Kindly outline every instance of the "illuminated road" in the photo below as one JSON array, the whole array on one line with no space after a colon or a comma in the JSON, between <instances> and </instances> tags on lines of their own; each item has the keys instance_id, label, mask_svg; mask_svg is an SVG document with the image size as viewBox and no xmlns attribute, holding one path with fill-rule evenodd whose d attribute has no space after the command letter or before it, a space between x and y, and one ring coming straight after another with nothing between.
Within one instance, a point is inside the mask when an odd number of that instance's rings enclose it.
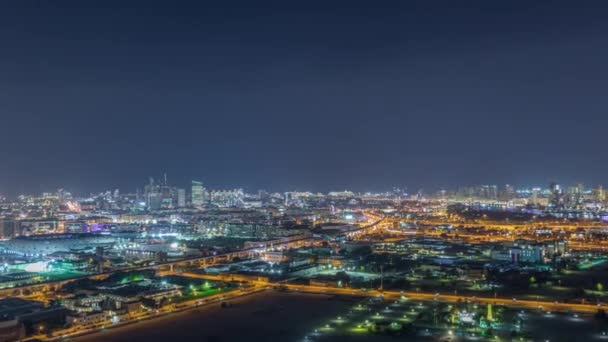
<instances>
[{"instance_id":1,"label":"illuminated road","mask_svg":"<svg viewBox=\"0 0 608 342\"><path fill-rule=\"evenodd\" d=\"M464 301L486 304L501 305L511 307L534 309L541 309L545 311L561 311L584 312L597 312L598 308L604 308L600 305L577 304L540 301L535 301L499 298L485 297L477 297L450 295L445 295L428 293L372 290L370 291L364 291L356 289L340 288L292 284L271 284L274 286L282 287L293 291L330 294L343 295L368 296L383 296L388 299L398 299L404 296L411 299L429 301L455 302Z\"/></svg>"},{"instance_id":2,"label":"illuminated road","mask_svg":"<svg viewBox=\"0 0 608 342\"><path fill-rule=\"evenodd\" d=\"M469 222L461 220L453 220L445 218L447 219L432 219L410 220L402 220L404 221L421 225L432 226L451 225L455 227L462 227L466 229L479 228L493 229L513 231L520 231L540 229L557 229L567 231L571 231L579 229L591 229L606 228L606 224L599 222L595 223L593 222L582 224L578 224L569 222L557 221L544 221L532 222L512 223L478 219L473 222Z\"/></svg>"},{"instance_id":3,"label":"illuminated road","mask_svg":"<svg viewBox=\"0 0 608 342\"><path fill-rule=\"evenodd\" d=\"M546 301L521 300L513 298L502 298L449 295L433 293L398 291L363 290L355 289L293 284L285 283L276 283L266 282L266 278L256 278L244 276L236 274L224 274L220 276L213 276L201 274L184 273L180 276L202 279L248 281L258 286L268 286L295 291L343 295L368 296L383 296L389 299L395 299L404 296L408 298L427 301L432 300L447 302L453 302L466 301L484 304L491 304L536 309L540 308L545 311L566 311L589 312L595 312L600 308L605 308L601 305L565 303ZM218 279L215 277L222 277Z\"/></svg>"},{"instance_id":4,"label":"illuminated road","mask_svg":"<svg viewBox=\"0 0 608 342\"><path fill-rule=\"evenodd\" d=\"M425 237L431 237L448 240L453 239L464 240L470 243L477 243L510 242L520 239L534 240L538 242L547 241L553 241L557 239L563 239L567 241L570 249L577 251L608 251L608 242L601 240L592 240L569 236L555 236L557 230L570 233L601 229L608 230L608 226L603 223L590 223L580 224L558 221L526 223L510 223L485 220L476 220L472 222L465 222L461 220L437 219L410 220L398 218L386 218L375 227L366 231L365 234L357 234L350 237L360 240L392 242L414 235ZM403 222L408 222L416 225L416 228L392 228ZM555 231L553 235L539 235L535 233L538 229ZM452 229L442 229L438 227L452 226Z\"/></svg>"},{"instance_id":5,"label":"illuminated road","mask_svg":"<svg viewBox=\"0 0 608 342\"><path fill-rule=\"evenodd\" d=\"M589 312L595 312L604 305L600 305L565 303L546 301L521 300L513 298L501 298L468 296L448 295L433 293L371 290L366 291L358 289L329 287L283 283L277 283L265 282L264 278L251 279L243 278L244 276L236 274L235 275L229 274L218 276L199 274L183 273L182 276L201 279L224 280L234 280L249 281L256 284L256 286L268 286L296 291L342 295L369 296L383 296L390 299L397 298L404 296L413 299L429 301L430 300L449 302L469 301L484 304L490 304L537 309L541 308L546 311L566 311Z\"/></svg>"}]
</instances>

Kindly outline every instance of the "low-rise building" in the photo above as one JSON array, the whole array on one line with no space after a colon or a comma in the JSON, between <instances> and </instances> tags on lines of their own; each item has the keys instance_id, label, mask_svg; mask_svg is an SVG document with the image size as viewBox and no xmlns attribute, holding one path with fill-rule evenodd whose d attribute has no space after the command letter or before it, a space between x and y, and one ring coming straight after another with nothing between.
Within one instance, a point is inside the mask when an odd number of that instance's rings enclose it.
<instances>
[{"instance_id":1,"label":"low-rise building","mask_svg":"<svg viewBox=\"0 0 608 342\"><path fill-rule=\"evenodd\" d=\"M67 324L71 326L75 326L77 325L86 328L92 327L103 323L108 321L108 316L106 312L100 311L94 312L79 312L68 315L66 319Z\"/></svg>"}]
</instances>

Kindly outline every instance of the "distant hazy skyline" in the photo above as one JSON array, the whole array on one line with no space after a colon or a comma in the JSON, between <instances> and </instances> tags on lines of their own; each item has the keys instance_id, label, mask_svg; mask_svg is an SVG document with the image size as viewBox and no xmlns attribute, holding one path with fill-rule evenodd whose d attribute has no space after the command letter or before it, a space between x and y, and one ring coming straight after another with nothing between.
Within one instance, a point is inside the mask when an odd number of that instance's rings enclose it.
<instances>
[{"instance_id":1,"label":"distant hazy skyline","mask_svg":"<svg viewBox=\"0 0 608 342\"><path fill-rule=\"evenodd\" d=\"M253 194L261 190L273 193L293 192L294 191L303 192L324 193L346 191L352 191L356 193L377 193L390 192L396 189L404 190L408 195L413 195L421 192L426 195L434 195L443 190L454 193L460 189L458 188L492 185L497 186L498 192L505 191L507 185L513 186L515 190L521 190L539 188L545 190L549 189L551 183L537 184L515 184L511 183L499 184L490 183L468 184L459 184L448 187L433 187L391 186L377 187L373 188L362 186L355 188L337 188L319 189L303 188L299 187L279 189L275 188L267 188L235 184L226 186L210 183L203 182L204 187L209 191L243 189L246 193ZM33 196L40 195L43 193L55 193L61 189L77 197L86 197L90 195L96 195L103 192L119 190L120 194L133 194L139 191L142 195L143 194L146 183L143 183L124 188L110 187L80 191L80 189L63 187L53 188L46 187L32 192L21 192L12 194L8 193L0 193L0 195L13 199L20 195ZM606 189L605 185L599 184L569 183L561 183L557 182L565 192L568 188L582 184L585 190L593 190L601 186ZM177 183L169 181L167 185L175 187L186 189L189 195L191 187L191 182L179 182ZM156 182L161 178L154 178Z\"/></svg>"},{"instance_id":2,"label":"distant hazy skyline","mask_svg":"<svg viewBox=\"0 0 608 342\"><path fill-rule=\"evenodd\" d=\"M548 184L552 179L565 184L608 185L608 159L605 154L608 101L606 86L608 79L608 2L586 1L582 7L571 1L438 1L371 2L361 1L252 2L152 1L16 1L0 3L0 117L0 194L37 193L64 187L82 194L116 188L130 192L166 171L173 183L183 186L197 178L215 188L267 189L273 191L385 190L395 186L429 190L476 184Z\"/></svg>"}]
</instances>

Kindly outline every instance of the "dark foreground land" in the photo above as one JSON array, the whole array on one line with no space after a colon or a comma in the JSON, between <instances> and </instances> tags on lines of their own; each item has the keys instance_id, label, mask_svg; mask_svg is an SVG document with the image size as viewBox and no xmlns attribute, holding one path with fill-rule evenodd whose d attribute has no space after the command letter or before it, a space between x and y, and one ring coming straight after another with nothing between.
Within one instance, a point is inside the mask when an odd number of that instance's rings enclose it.
<instances>
[{"instance_id":1,"label":"dark foreground land","mask_svg":"<svg viewBox=\"0 0 608 342\"><path fill-rule=\"evenodd\" d=\"M158 319L140 322L128 326L71 339L71 341L85 342L98 341L127 341L131 342L144 341L203 341L208 342L245 341L288 341L301 340L311 328L340 313L354 304L359 299L319 295L271 291L231 301L232 307L221 308L218 304L168 316Z\"/></svg>"},{"instance_id":2,"label":"dark foreground land","mask_svg":"<svg viewBox=\"0 0 608 342\"><path fill-rule=\"evenodd\" d=\"M432 313L434 308L447 305L441 303L409 301L391 303L369 299L288 292L268 291L254 295L233 300L230 307L221 308L219 304L188 311L76 338L69 339L76 342L108 341L127 341L131 342L146 341L199 341L206 342L251 341L391 341L405 340L426 341L578 341L608 341L608 329L598 327L597 322L591 315L578 315L571 313L548 313L535 310L522 311L514 309L504 309L500 319L504 322L494 331L498 336L487 336L443 324L437 325L419 319L422 313ZM373 322L388 321L406 324L413 323L414 327L398 335L370 331L362 322ZM519 317L522 333L513 337L510 333ZM485 307L479 307L480 312L485 312Z\"/></svg>"}]
</instances>

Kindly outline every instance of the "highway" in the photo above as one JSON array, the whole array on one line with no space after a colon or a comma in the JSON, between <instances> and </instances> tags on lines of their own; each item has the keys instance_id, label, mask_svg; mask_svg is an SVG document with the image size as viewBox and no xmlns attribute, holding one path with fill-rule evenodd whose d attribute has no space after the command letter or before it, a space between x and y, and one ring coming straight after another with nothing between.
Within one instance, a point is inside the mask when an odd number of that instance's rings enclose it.
<instances>
[{"instance_id":1,"label":"highway","mask_svg":"<svg viewBox=\"0 0 608 342\"><path fill-rule=\"evenodd\" d=\"M378 224L376 229L367 230L365 234L352 235L355 239L392 242L413 235L424 237L433 237L443 239L451 239L456 238L472 243L505 242L510 242L520 239L539 241L553 241L557 239L564 239L568 242L570 250L579 251L608 251L608 242L602 240L592 241L579 238L559 237L552 235L545 236L536 234L537 229L559 229L571 233L579 229L589 230L600 229L608 229L604 223L580 224L565 223L560 221L531 223L510 223L480 220L473 222L465 222L446 219L447 220L407 220L391 218L387 218ZM399 229L389 228L393 224L398 224L402 222L408 222L417 224L417 229ZM448 225L455 227L449 230L436 228ZM381 237L375 240L375 236Z\"/></svg>"},{"instance_id":2,"label":"highway","mask_svg":"<svg viewBox=\"0 0 608 342\"><path fill-rule=\"evenodd\" d=\"M587 304L563 303L552 301L528 300L521 300L514 298L502 298L452 295L434 293L399 291L363 290L359 289L318 286L284 283L286 282L277 283L269 282L267 278L247 276L236 274L208 275L192 273L181 273L180 276L202 279L225 281L240 281L249 282L259 287L267 286L268 287L280 288L293 291L355 296L383 296L388 299L398 299L404 296L411 299L429 301L455 302L464 301L474 302L482 304L489 304L531 309L541 309L545 311L595 312L600 308L605 308L604 304Z\"/></svg>"},{"instance_id":3,"label":"highway","mask_svg":"<svg viewBox=\"0 0 608 342\"><path fill-rule=\"evenodd\" d=\"M594 313L600 308L605 308L601 305L562 303L545 301L537 301L501 298L485 297L476 297L414 292L388 291L373 290L363 291L358 289L340 288L318 286L291 284L269 284L269 285L293 291L315 293L320 293L340 295L369 296L382 296L387 299L398 299L403 296L410 299L428 301L454 302L465 301L484 304L500 305L510 307L532 309L541 309L544 311L565 311Z\"/></svg>"}]
</instances>

